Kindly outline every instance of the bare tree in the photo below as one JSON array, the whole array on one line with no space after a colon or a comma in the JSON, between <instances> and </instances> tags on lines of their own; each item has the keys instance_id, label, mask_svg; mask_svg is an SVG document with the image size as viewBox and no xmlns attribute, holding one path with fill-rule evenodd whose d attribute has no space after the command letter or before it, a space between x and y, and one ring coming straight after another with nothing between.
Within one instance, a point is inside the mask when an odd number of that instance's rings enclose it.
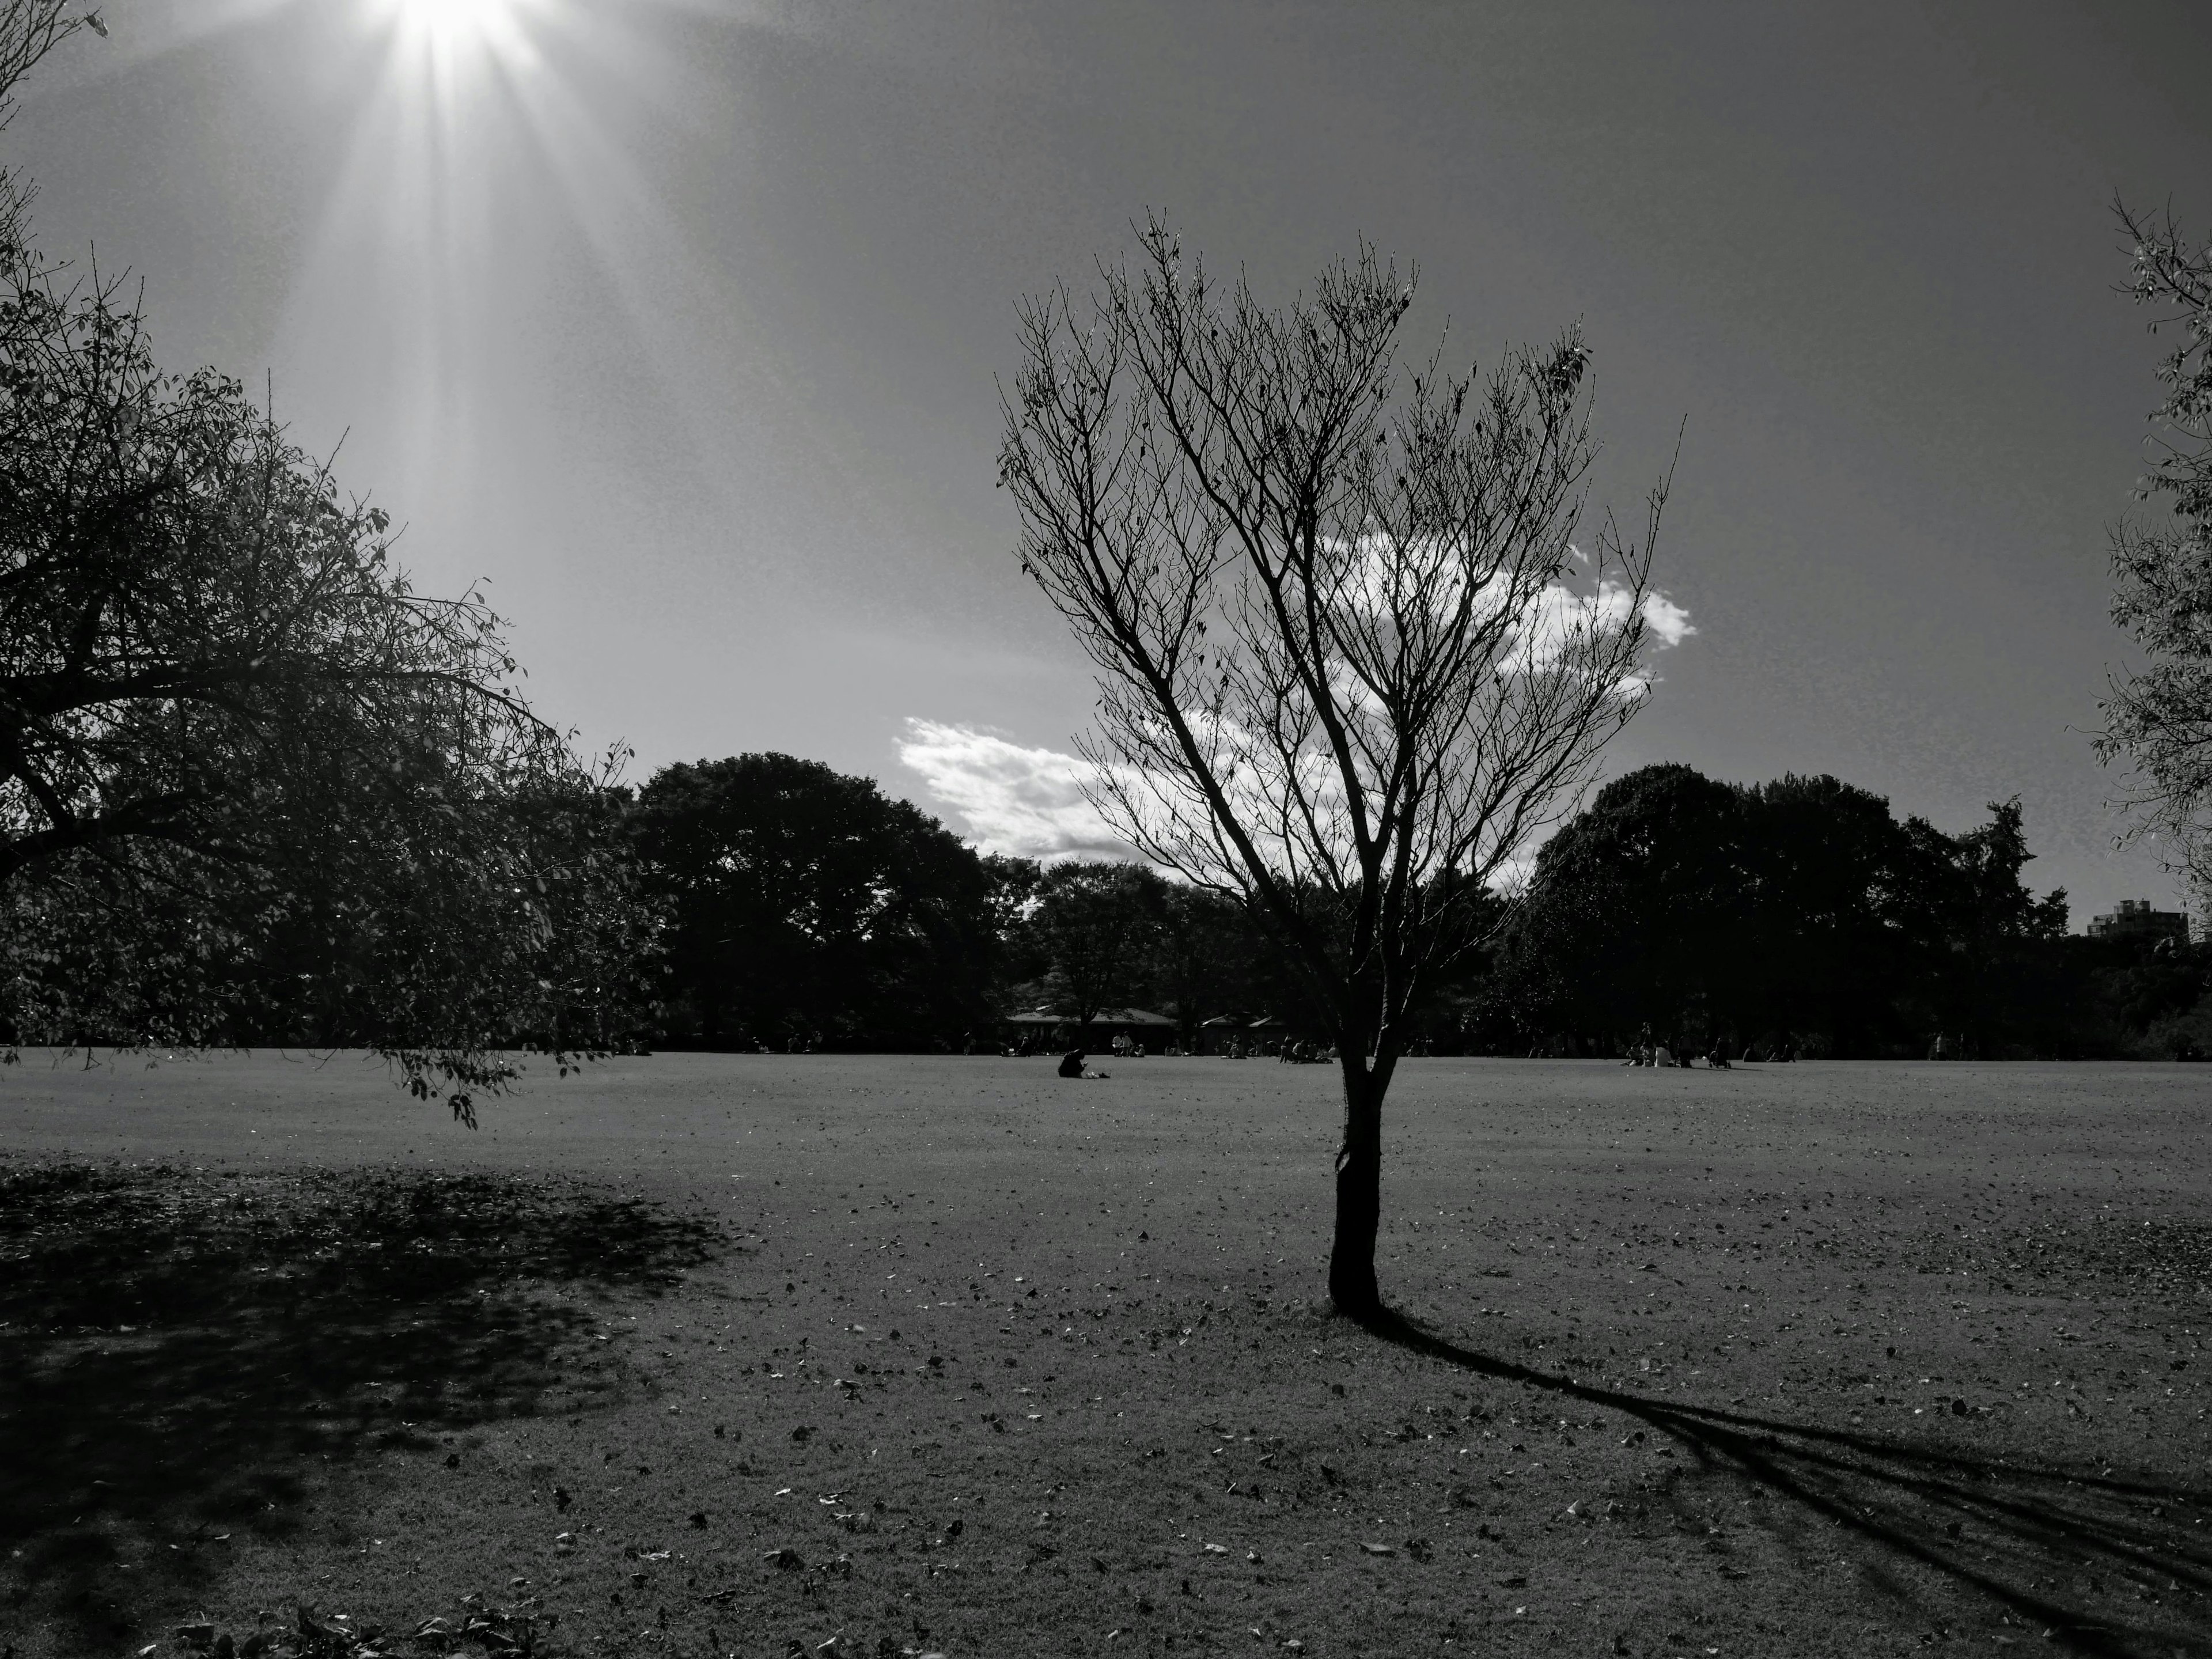
<instances>
[{"instance_id":1,"label":"bare tree","mask_svg":"<svg viewBox=\"0 0 2212 1659\"><path fill-rule=\"evenodd\" d=\"M1629 538L1607 516L1585 548L1575 544L1592 459L1584 344L1572 330L1544 349L1513 350L1489 377L1401 364L1398 340L1413 286L1366 246L1285 309L1264 307L1242 280L1224 292L1157 218L1141 228L1136 263L1102 265L1103 286L1082 308L1063 285L1020 308L1023 362L1005 406L1000 477L1019 509L1021 562L1069 623L1097 671L1100 723L1086 744L1098 807L1146 855L1199 885L1238 896L1267 925L1331 1028L1346 1091L1329 1291L1339 1309L1361 1317L1381 1310L1373 1258L1379 1221L1382 1108L1417 1001L1437 971L1480 942L1498 913L1480 901L1535 832L1567 808L1590 779L1600 747L1640 705L1647 575L1665 488L1652 490L1646 525Z\"/></svg>"},{"instance_id":2,"label":"bare tree","mask_svg":"<svg viewBox=\"0 0 2212 1659\"><path fill-rule=\"evenodd\" d=\"M2192 245L2169 215L2156 219L2115 204L2133 266L2126 290L2137 304L2156 308L2150 329L2172 328L2177 335L2156 371L2166 394L2154 414L2153 466L2139 494L2167 507L2162 519L2124 520L2112 530L2113 617L2145 649L2148 660L2140 671L2116 677L2104 708L2107 726L2096 742L2100 757L2128 769L2133 834L2162 838L2168 862L2186 874L2201 902L2212 902L2212 242Z\"/></svg>"},{"instance_id":3,"label":"bare tree","mask_svg":"<svg viewBox=\"0 0 2212 1659\"><path fill-rule=\"evenodd\" d=\"M76 0L0 0L0 126L14 113L14 88L40 60L78 31L88 27L104 37L107 30L95 11L80 12Z\"/></svg>"}]
</instances>

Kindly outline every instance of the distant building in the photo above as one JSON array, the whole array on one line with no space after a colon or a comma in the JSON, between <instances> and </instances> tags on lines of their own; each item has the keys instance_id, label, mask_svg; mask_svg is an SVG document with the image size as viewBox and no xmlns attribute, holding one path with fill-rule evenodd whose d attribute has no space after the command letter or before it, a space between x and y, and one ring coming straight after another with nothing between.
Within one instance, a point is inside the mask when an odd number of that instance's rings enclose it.
<instances>
[{"instance_id":1,"label":"distant building","mask_svg":"<svg viewBox=\"0 0 2212 1659\"><path fill-rule=\"evenodd\" d=\"M2189 921L2185 913L2154 910L2147 900L2121 900L2113 913L2092 918L2087 929L2091 938L2124 939L2155 939L2171 937L2187 942L2189 936Z\"/></svg>"}]
</instances>

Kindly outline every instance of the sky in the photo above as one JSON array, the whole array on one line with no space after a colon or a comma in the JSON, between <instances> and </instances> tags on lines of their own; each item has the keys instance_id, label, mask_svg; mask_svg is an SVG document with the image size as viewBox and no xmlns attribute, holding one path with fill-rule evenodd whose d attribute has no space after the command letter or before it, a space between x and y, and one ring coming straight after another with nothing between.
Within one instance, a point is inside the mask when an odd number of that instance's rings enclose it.
<instances>
[{"instance_id":1,"label":"sky","mask_svg":"<svg viewBox=\"0 0 2212 1659\"><path fill-rule=\"evenodd\" d=\"M2107 675L2130 660L2108 619L2107 527L2133 507L2158 346L2124 297L2114 194L2212 227L2212 9L2197 0L1642 3L770 3L766 0L113 0L27 84L0 159L37 181L36 223L49 252L140 281L158 355L178 369L210 363L268 392L296 438L407 526L400 553L425 589L487 585L545 714L593 749L627 743L634 779L672 762L776 749L872 776L982 845L1047 855L1109 850L1069 758L1094 697L1087 665L1012 559L1013 511L995 484L999 381L1015 368L1017 301L1128 249L1132 219L1158 210L1208 262L1285 301L1364 236L1421 273L1408 337L1479 364L1579 320L1594 352L1601 495L1632 510L1681 444L1654 580L1691 629L1655 656L1653 696L1608 752L1608 772L1674 760L1732 781L1830 772L1955 832L2020 795L2041 888L2068 888L2076 927L2122 896L2178 901L2152 850L2113 848L2115 785L2089 751Z\"/></svg>"}]
</instances>

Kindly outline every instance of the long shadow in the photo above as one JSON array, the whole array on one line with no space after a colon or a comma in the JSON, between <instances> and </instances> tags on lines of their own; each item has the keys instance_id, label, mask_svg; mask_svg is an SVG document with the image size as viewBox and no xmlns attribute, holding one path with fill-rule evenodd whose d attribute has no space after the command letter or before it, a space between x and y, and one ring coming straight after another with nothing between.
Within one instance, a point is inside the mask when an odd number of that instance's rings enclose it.
<instances>
[{"instance_id":1,"label":"long shadow","mask_svg":"<svg viewBox=\"0 0 2212 1659\"><path fill-rule=\"evenodd\" d=\"M366 1171L212 1176L173 1168L68 1165L0 1172L0 1624L52 1624L62 1651L118 1651L147 1616L173 1609L218 1571L228 1534L296 1528L313 1471L379 1449L434 1449L441 1436L497 1418L603 1404L623 1389L621 1360L585 1337L593 1311L575 1292L658 1291L708 1255L716 1232L707 1224L574 1183Z\"/></svg>"},{"instance_id":2,"label":"long shadow","mask_svg":"<svg viewBox=\"0 0 2212 1659\"><path fill-rule=\"evenodd\" d=\"M2203 1604L2212 1586L2212 1531L2166 1511L2212 1504L2212 1488L2182 1481L2142 1481L2010 1459L1992 1462L1927 1443L1632 1394L1543 1371L1463 1347L1400 1313L1389 1310L1357 1322L1381 1340L1486 1376L1518 1382L1620 1412L1673 1438L1706 1470L1732 1475L1787 1498L1896 1558L1917 1563L1985 1595L2031 1627L2022 1634L2097 1656L2212 1654ZM2102 1594L2106 1574L2147 1598L2124 1608ZM2086 1578L2088 1595L2066 1600L2057 1581L2062 1571Z\"/></svg>"}]
</instances>

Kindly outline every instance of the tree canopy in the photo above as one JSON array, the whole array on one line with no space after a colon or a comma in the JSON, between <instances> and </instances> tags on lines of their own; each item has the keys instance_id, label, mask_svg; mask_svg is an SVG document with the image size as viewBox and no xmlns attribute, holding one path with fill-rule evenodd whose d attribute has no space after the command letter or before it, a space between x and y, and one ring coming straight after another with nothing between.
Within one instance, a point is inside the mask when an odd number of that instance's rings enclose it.
<instances>
[{"instance_id":1,"label":"tree canopy","mask_svg":"<svg viewBox=\"0 0 2212 1659\"><path fill-rule=\"evenodd\" d=\"M626 988L651 932L620 867L604 782L525 702L500 621L476 592L446 599L419 593L393 560L394 528L385 510L343 491L330 464L305 453L238 382L210 368L179 375L161 367L125 281L79 273L41 253L11 178L0 206L0 1024L11 1040L361 1042L399 1059L417 1090L456 1084L456 1111L512 1071L498 1051L543 1042L566 1054L620 1042L632 1014ZM76 23L42 2L0 12L0 96Z\"/></svg>"},{"instance_id":2,"label":"tree canopy","mask_svg":"<svg viewBox=\"0 0 2212 1659\"><path fill-rule=\"evenodd\" d=\"M1613 1051L1644 1033L1677 1049L1754 1043L1836 1055L1923 1052L1942 1033L1984 1054L2064 1048L2069 1024L2054 1002L2052 945L2066 932L2064 893L2036 897L2021 879L2029 854L2018 801L1992 803L1988 823L1954 836L1917 818L1898 821L1883 798L1829 776L1791 777L1751 787L1717 783L1682 765L1656 765L1612 781L1541 849L1525 896L1507 922L1487 994L1528 1043Z\"/></svg>"},{"instance_id":3,"label":"tree canopy","mask_svg":"<svg viewBox=\"0 0 2212 1659\"><path fill-rule=\"evenodd\" d=\"M664 988L669 1040L718 1048L756 1046L918 1048L954 1045L990 1018L987 997L998 947L997 873L964 844L911 805L884 796L870 779L843 775L819 763L769 752L664 768L640 790L629 825L647 886L669 917Z\"/></svg>"},{"instance_id":4,"label":"tree canopy","mask_svg":"<svg viewBox=\"0 0 2212 1659\"><path fill-rule=\"evenodd\" d=\"M2186 873L2199 896L2212 900L2212 241L2192 242L2170 216L2154 219L2119 204L2115 208L2132 263L2125 289L2137 305L2152 309L2151 331L2167 332L2172 342L2155 371L2164 394L2152 415L2151 467L2138 492L2154 514L2122 522L2112 531L2113 617L2144 652L2141 666L2116 676L2104 708L2107 723L2098 745L2102 757L2125 769L2137 833L2155 838L2171 864Z\"/></svg>"}]
</instances>

